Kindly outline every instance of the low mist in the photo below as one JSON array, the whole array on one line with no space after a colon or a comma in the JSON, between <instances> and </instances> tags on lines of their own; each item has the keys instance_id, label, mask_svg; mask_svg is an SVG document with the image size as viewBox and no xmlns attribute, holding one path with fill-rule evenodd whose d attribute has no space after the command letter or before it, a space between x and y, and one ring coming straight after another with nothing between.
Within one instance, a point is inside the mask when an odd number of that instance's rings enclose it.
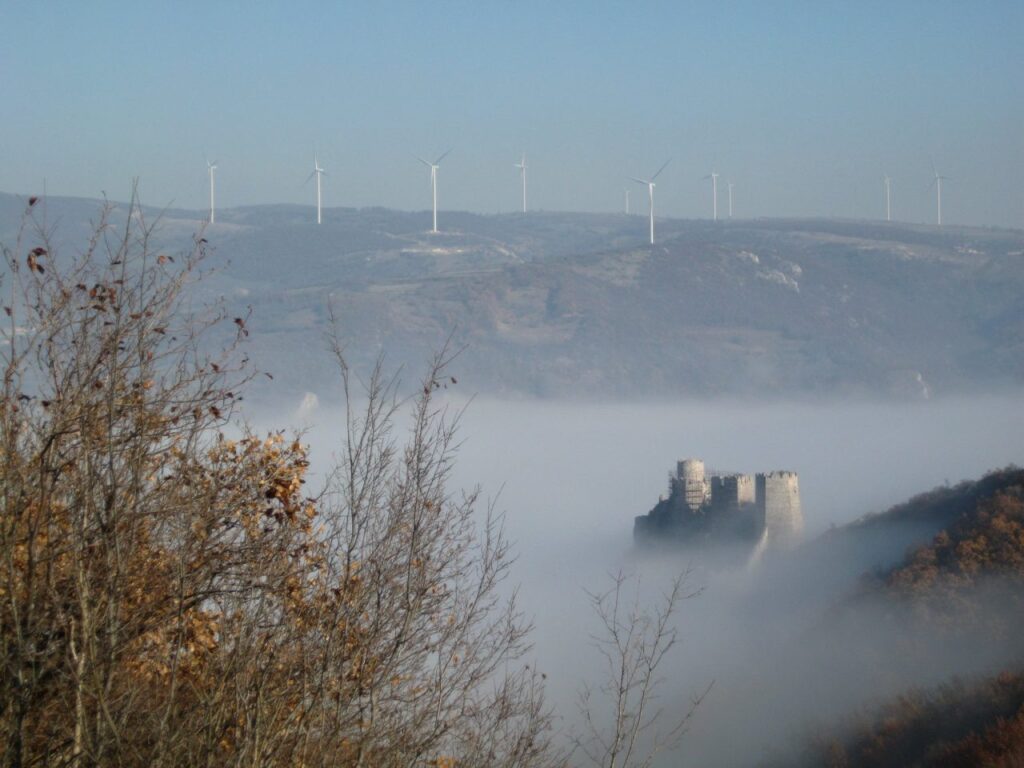
<instances>
[{"instance_id":1,"label":"low mist","mask_svg":"<svg viewBox=\"0 0 1024 768\"><path fill-rule=\"evenodd\" d=\"M442 401L461 415L462 440L451 489L481 487L483 496L506 514L506 529L519 556L513 570L523 610L535 620L535 664L547 674L548 694L567 733L578 726L575 695L582 682L600 683L599 659L589 639L597 627L585 591L600 592L612 586L608 575L622 569L640 578L642 599L653 601L674 575L689 568L687 586L701 593L683 602L676 617L681 641L671 652L659 701L669 719L683 715L691 699L713 683L676 755L664 756L662 764L752 765L776 756L794 760L811 728L834 724L841 715L915 684L927 684L993 669L1016 651L1015 641L974 653L970 637L953 644L908 637L899 622L868 602L845 608L861 573L902 556L902 541L887 551L857 552L846 563L810 556L811 546L792 553L771 552L756 564L744 552L646 551L632 545L633 517L646 513L667 490L667 476L679 457L703 458L709 468L750 473L784 468L799 472L806 541L868 513L881 511L917 493L1023 460L1024 412L1014 396L943 399L921 403L746 404L718 402L659 404L467 400L445 393ZM316 472L322 472L338 446L343 414L326 393L311 394L257 420L260 426L305 428ZM920 531L923 544L934 532Z\"/></svg>"}]
</instances>

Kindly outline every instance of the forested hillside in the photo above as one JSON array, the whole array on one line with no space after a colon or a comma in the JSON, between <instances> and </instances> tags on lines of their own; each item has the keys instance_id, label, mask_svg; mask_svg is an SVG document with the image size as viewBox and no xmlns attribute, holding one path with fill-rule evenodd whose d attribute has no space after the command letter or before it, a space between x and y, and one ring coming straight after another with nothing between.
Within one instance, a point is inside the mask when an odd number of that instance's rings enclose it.
<instances>
[{"instance_id":1,"label":"forested hillside","mask_svg":"<svg viewBox=\"0 0 1024 768\"><path fill-rule=\"evenodd\" d=\"M995 646L1008 651L1015 664L988 677L966 681L954 679L936 688L911 690L811 737L814 744L805 757L807 765L883 768L901 766L1018 766L1024 759L1024 621L1024 470L1009 468L991 473L980 480L930 492L859 524L879 530L917 520L944 521L944 527L927 543L911 549L900 563L867 575L859 592L841 611L855 610L854 606L881 605L881 616L895 621L930 644L940 644L985 658ZM911 644L922 641L907 635L896 642Z\"/></svg>"}]
</instances>

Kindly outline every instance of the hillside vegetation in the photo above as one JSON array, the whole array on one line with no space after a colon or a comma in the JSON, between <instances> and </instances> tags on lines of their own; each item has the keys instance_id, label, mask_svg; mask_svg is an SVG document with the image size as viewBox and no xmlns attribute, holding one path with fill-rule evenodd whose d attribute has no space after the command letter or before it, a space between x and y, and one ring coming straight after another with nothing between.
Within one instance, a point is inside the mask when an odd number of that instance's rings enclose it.
<instances>
[{"instance_id":1,"label":"hillside vegetation","mask_svg":"<svg viewBox=\"0 0 1024 768\"><path fill-rule=\"evenodd\" d=\"M884 589L898 599L911 601L918 606L925 604L932 610L948 614L966 611L974 591L990 582L1000 584L1008 602L1005 609L1009 612L1022 612L1024 596L1024 470L1006 470L986 477L991 493L981 497L947 529L940 532L931 543L912 552L904 563L888 572L883 579Z\"/></svg>"},{"instance_id":2,"label":"hillside vegetation","mask_svg":"<svg viewBox=\"0 0 1024 768\"><path fill-rule=\"evenodd\" d=\"M818 745L817 756L809 763L834 768L975 768L982 765L991 768L1015 768L1024 762L1024 673L1008 672L973 684L957 681L930 691L912 691L883 706L872 715L855 722L843 740L824 740Z\"/></svg>"},{"instance_id":3,"label":"hillside vegetation","mask_svg":"<svg viewBox=\"0 0 1024 768\"><path fill-rule=\"evenodd\" d=\"M387 350L391 362L417 368L451 335L455 347L465 347L460 366L469 392L532 396L823 395L873 394L918 399L941 393L985 390L1024 383L1024 234L1017 231L825 220L661 221L657 246L646 245L644 217L613 214L539 213L492 216L445 213L439 235L429 235L425 214L375 209L329 209L318 228L302 206L267 206L218 211L218 224L203 230L220 268L206 290L226 296L237 313L253 308L253 361L276 375L276 392L327 388L334 372L324 353L323 332L330 324L331 305L342 335L353 340L354 365L368 369L379 350ZM60 222L57 235L79 243L99 205L97 201L49 200L51 219ZM201 228L204 212L166 211L156 237L160 245L184 247ZM8 239L23 201L0 194L0 238Z\"/></svg>"},{"instance_id":4,"label":"hillside vegetation","mask_svg":"<svg viewBox=\"0 0 1024 768\"><path fill-rule=\"evenodd\" d=\"M841 725L830 735L817 737L806 764L856 768L886 768L890 766L1018 766L1024 763L1024 675L1018 665L1024 664L1024 647L1020 639L1024 623L1024 471L1013 467L991 473L977 481L934 490L857 525L878 530L927 519L945 521L944 527L928 543L911 549L900 563L867 576L854 603L879 602L887 612L899 617L933 644L962 642L967 651L984 657L995 644L1012 649L1017 665L993 676L972 681L953 680L935 689L910 691Z\"/></svg>"}]
</instances>

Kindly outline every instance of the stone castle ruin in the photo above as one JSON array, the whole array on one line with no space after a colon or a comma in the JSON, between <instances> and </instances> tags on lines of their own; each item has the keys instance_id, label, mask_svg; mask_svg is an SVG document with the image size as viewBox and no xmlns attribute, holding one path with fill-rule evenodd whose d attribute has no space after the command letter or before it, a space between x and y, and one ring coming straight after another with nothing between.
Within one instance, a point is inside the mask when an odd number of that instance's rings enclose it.
<instances>
[{"instance_id":1,"label":"stone castle ruin","mask_svg":"<svg viewBox=\"0 0 1024 768\"><path fill-rule=\"evenodd\" d=\"M677 539L693 542L764 542L773 548L784 548L797 542L802 532L803 524L797 472L775 471L753 475L707 471L703 461L695 458L678 461L675 473L669 476L669 497L661 499L649 513L635 518L634 536L637 541L648 541Z\"/></svg>"}]
</instances>

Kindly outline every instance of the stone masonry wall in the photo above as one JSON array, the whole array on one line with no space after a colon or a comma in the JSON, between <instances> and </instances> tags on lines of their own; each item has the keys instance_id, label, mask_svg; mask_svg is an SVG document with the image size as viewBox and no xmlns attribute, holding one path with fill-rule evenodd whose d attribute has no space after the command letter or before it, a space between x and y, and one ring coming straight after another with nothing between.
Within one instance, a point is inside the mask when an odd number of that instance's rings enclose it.
<instances>
[{"instance_id":1,"label":"stone masonry wall","mask_svg":"<svg viewBox=\"0 0 1024 768\"><path fill-rule=\"evenodd\" d=\"M755 497L754 478L748 475L711 476L711 505L715 510L732 511L738 510L742 505L754 503Z\"/></svg>"}]
</instances>

